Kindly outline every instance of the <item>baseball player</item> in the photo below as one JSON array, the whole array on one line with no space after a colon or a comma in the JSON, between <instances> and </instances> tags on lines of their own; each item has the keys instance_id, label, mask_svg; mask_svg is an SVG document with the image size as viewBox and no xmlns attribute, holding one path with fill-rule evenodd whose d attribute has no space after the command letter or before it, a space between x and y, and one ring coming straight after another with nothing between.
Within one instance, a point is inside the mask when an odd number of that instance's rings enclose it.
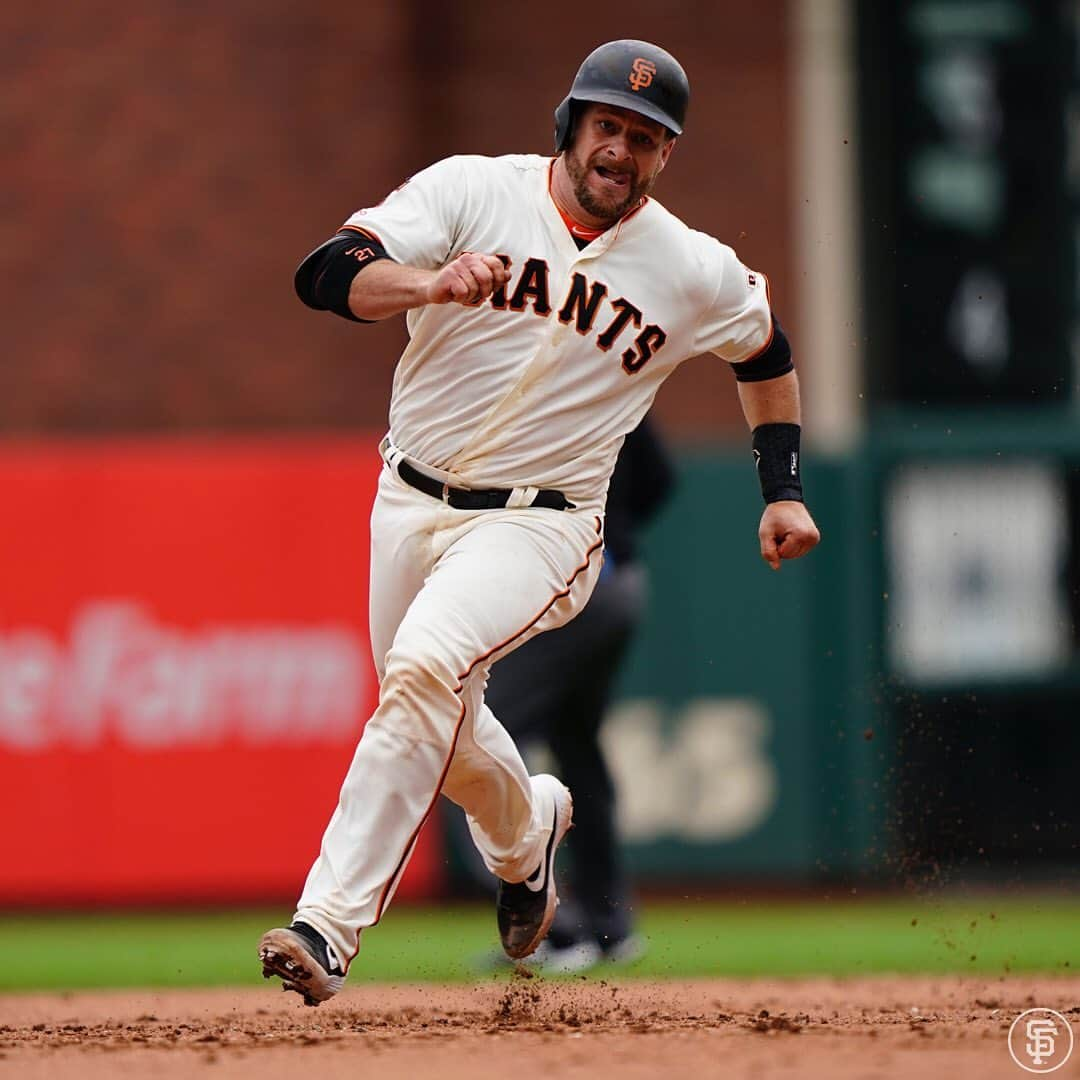
<instances>
[{"instance_id":1,"label":"baseball player","mask_svg":"<svg viewBox=\"0 0 1080 1080\"><path fill-rule=\"evenodd\" d=\"M297 269L297 292L308 305L360 323L406 313L410 340L396 368L380 481L371 519L370 635L380 686L379 703L364 730L290 927L268 931L258 946L264 972L313 1005L339 992L365 929L380 920L440 792L464 808L475 847L499 882L496 905L501 945L512 959L533 953L549 929L557 902L553 859L573 817L571 794L553 775L529 776L511 737L483 700L490 665L537 634L561 625L582 609L601 571L605 491L622 439L642 420L663 380L686 358L706 353L733 366L765 500L758 533L762 557L774 568L811 550L820 537L801 495L799 389L786 338L770 309L765 277L744 267L730 248L681 222L649 195L682 131L690 93L686 74L670 53L640 40L603 44L586 58L556 114L556 156L459 156L427 167L375 206L357 212ZM285 776L282 784L303 799L304 776Z\"/></svg>"}]
</instances>

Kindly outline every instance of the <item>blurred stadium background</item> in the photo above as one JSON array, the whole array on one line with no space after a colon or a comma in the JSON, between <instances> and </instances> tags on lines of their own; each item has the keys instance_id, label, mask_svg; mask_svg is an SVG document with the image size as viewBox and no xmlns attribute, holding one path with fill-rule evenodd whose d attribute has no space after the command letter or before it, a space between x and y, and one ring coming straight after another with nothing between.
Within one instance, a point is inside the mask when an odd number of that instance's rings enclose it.
<instances>
[{"instance_id":1,"label":"blurred stadium background","mask_svg":"<svg viewBox=\"0 0 1080 1080\"><path fill-rule=\"evenodd\" d=\"M795 344L804 392L808 494L825 539L814 556L773 576L756 556L757 487L727 365L691 360L660 394L656 416L679 452L679 493L647 539L653 599L605 733L622 800L623 830L653 949L642 970L682 972L1058 967L1076 960L1080 615L1080 280L1080 5L1062 0L769 0L713 3L546 5L542 13L469 2L45 3L0 13L4 325L0 372L0 892L1 986L85 984L127 955L119 981L245 980L257 932L290 911L375 691L366 638L367 519L402 320L361 329L305 310L291 293L294 265L356 208L376 201L412 172L447 154L550 150L553 111L585 52L610 37L643 36L667 46L687 67L694 90L687 133L656 194L678 215L735 246L746 263L769 274L774 304ZM380 977L462 977L463 955L494 940L486 906L451 906L474 895L437 819L428 825L396 907L371 939ZM459 927L455 958L432 958L434 919ZM224 962L200 968L195 941ZM53 972L44 949L66 947Z\"/></svg>"}]
</instances>

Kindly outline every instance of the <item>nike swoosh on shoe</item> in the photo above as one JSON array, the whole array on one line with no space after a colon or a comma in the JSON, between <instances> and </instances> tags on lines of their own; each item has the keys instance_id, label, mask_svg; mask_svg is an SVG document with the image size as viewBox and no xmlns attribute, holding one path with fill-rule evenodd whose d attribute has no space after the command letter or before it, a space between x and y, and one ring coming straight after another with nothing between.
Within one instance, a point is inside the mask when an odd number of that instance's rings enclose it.
<instances>
[{"instance_id":1,"label":"nike swoosh on shoe","mask_svg":"<svg viewBox=\"0 0 1080 1080\"><path fill-rule=\"evenodd\" d=\"M555 778L545 773L532 778L534 786L544 785L549 788L553 805L552 826L541 865L531 878L519 883L500 882L497 897L497 923L504 952L512 959L521 959L531 954L543 940L550 928L558 902L553 866L557 847L571 826L573 806L570 792Z\"/></svg>"}]
</instances>

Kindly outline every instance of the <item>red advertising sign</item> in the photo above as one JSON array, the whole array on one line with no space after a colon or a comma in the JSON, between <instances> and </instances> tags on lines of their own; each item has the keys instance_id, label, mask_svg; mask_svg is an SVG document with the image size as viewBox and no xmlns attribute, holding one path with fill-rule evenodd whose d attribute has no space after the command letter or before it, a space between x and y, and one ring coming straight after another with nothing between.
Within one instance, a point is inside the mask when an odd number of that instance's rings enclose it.
<instances>
[{"instance_id":1,"label":"red advertising sign","mask_svg":"<svg viewBox=\"0 0 1080 1080\"><path fill-rule=\"evenodd\" d=\"M80 442L0 447L0 904L291 899L299 892L377 690L367 639L368 521L380 461L374 439L348 440ZM398 895L429 893L439 884L433 821L425 830Z\"/></svg>"}]
</instances>

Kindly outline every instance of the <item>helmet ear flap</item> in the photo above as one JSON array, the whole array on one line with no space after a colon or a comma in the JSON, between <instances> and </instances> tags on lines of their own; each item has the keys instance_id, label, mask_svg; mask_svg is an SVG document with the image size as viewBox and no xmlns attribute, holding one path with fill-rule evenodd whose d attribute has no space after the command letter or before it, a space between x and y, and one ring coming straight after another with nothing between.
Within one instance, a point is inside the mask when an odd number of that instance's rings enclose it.
<instances>
[{"instance_id":1,"label":"helmet ear flap","mask_svg":"<svg viewBox=\"0 0 1080 1080\"><path fill-rule=\"evenodd\" d=\"M557 153L566 149L572 140L575 116L574 103L568 95L555 110L555 148Z\"/></svg>"}]
</instances>

